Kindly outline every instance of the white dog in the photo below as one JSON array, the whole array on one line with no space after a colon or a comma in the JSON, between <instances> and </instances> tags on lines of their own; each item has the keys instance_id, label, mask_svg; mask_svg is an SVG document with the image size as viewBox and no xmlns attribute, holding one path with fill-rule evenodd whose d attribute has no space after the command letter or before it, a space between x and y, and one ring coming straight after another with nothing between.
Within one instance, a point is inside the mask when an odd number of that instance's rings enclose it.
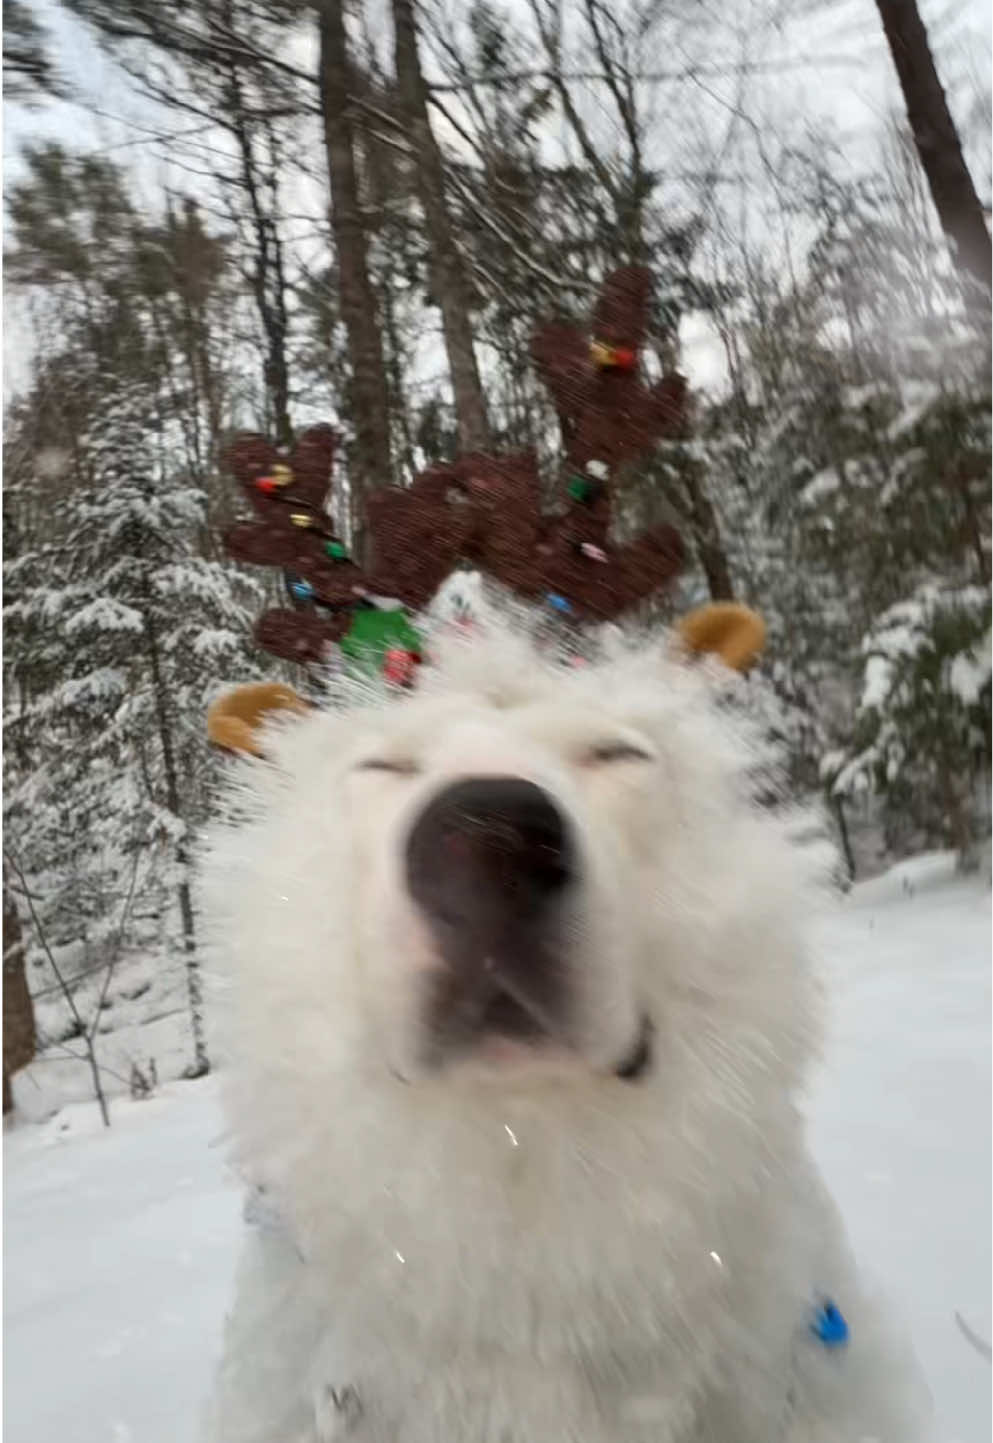
<instances>
[{"instance_id":1,"label":"white dog","mask_svg":"<svg viewBox=\"0 0 993 1443\"><path fill-rule=\"evenodd\" d=\"M914 1369L861 1289L837 1220L808 1156L795 1100L819 1039L819 1006L803 939L824 871L779 815L751 804L746 777L757 756L741 725L716 703L712 672L655 642L576 668L499 627L436 658L416 692L269 727L266 760L240 764L239 819L215 838L205 882L220 952L227 1095L238 1160L273 1210L249 1235L207 1435L215 1443L284 1443L345 1438L368 1443L905 1443L927 1437L928 1404Z\"/></svg>"}]
</instances>

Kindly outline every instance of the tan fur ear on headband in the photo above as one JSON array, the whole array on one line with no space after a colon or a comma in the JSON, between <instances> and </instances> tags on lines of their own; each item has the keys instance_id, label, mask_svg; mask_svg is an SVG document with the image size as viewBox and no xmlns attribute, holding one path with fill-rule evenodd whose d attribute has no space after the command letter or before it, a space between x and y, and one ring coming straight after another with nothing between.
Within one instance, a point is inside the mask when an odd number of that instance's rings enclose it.
<instances>
[{"instance_id":1,"label":"tan fur ear on headband","mask_svg":"<svg viewBox=\"0 0 993 1443\"><path fill-rule=\"evenodd\" d=\"M207 731L209 740L218 747L232 752L259 756L263 755L258 738L259 731L266 719L276 712L285 711L302 715L311 710L309 706L291 687L278 683L258 683L244 685L222 695L211 704L207 716Z\"/></svg>"},{"instance_id":2,"label":"tan fur ear on headband","mask_svg":"<svg viewBox=\"0 0 993 1443\"><path fill-rule=\"evenodd\" d=\"M744 605L730 602L720 602L701 606L682 618L676 625L676 634L693 653L714 655L734 670L747 673L764 646L766 635L765 623L759 615Z\"/></svg>"}]
</instances>

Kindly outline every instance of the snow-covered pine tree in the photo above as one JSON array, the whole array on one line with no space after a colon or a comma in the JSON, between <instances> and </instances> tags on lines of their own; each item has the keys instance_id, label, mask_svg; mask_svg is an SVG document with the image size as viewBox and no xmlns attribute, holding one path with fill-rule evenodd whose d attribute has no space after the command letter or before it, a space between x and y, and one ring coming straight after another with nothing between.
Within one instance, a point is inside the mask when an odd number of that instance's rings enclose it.
<instances>
[{"instance_id":1,"label":"snow-covered pine tree","mask_svg":"<svg viewBox=\"0 0 993 1443\"><path fill-rule=\"evenodd\" d=\"M937 841L955 850L964 863L972 860L982 822L988 827L988 767L991 739L990 710L990 596L983 587L922 584L905 600L887 608L863 640L863 683L848 747L824 758L823 772L835 796L855 796L864 791L885 797L891 829L899 824L901 843Z\"/></svg>"},{"instance_id":2,"label":"snow-covered pine tree","mask_svg":"<svg viewBox=\"0 0 993 1443\"><path fill-rule=\"evenodd\" d=\"M920 844L948 845L967 856L989 812L980 799L988 774L989 729L990 485L990 407L988 338L966 323L938 268L928 292L926 275L917 281L930 306L904 312L896 325L880 327L881 341L874 354L865 342L843 355L834 390L832 460L797 478L799 550L813 574L829 574L838 589L833 614L857 701L847 725L835 730L841 744L826 757L821 772L838 800L869 792L879 799L889 850L899 852Z\"/></svg>"},{"instance_id":3,"label":"snow-covered pine tree","mask_svg":"<svg viewBox=\"0 0 993 1443\"><path fill-rule=\"evenodd\" d=\"M82 968L99 963L100 951L120 926L122 906L132 894L146 917L159 918L158 933L139 940L179 945L185 966L193 1045L192 1074L207 1071L194 900L189 872L191 837L206 813L210 759L202 729L205 704L214 689L254 671L246 650L250 612L235 598L233 570L204 556L200 541L205 498L177 469L154 387L136 380L109 388L95 409L73 465L76 482L53 529L61 544L49 548L42 537L10 562L15 589L9 618L17 640L9 669L16 689L19 667L30 662L30 684L16 698L15 739L8 765L7 815L10 842L43 905L40 914L54 944L81 944Z\"/></svg>"},{"instance_id":4,"label":"snow-covered pine tree","mask_svg":"<svg viewBox=\"0 0 993 1443\"><path fill-rule=\"evenodd\" d=\"M770 623L771 678L788 712L787 738L794 781L811 786L820 777L836 810L857 796L865 816L882 822L890 854L921 844L963 845L981 820L973 813L984 720L982 685L963 701L950 678L975 677L989 599L989 336L964 309L959 288L929 216L899 189L906 178L893 171L873 187L825 189L820 230L796 283L757 264L737 314L738 371L733 397L712 407L700 428L736 576L746 595L756 597Z\"/></svg>"}]
</instances>

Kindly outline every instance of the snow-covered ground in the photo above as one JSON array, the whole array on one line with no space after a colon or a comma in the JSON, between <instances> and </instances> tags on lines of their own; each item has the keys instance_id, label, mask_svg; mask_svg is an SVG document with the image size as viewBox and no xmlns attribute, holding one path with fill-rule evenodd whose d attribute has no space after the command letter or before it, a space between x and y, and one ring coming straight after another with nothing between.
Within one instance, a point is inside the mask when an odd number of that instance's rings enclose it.
<instances>
[{"instance_id":1,"label":"snow-covered ground","mask_svg":"<svg viewBox=\"0 0 993 1443\"><path fill-rule=\"evenodd\" d=\"M186 979L180 953L159 950L125 954L117 963L104 996L106 977L102 969L94 971L73 989L77 1006L88 1028L100 1007L96 1048L105 1090L109 1096L128 1094L133 1068L164 1083L180 1078L193 1061ZM35 957L29 979L32 992L42 998L35 1003L35 1017L42 1045L36 1060L18 1076L16 1088L20 1120L45 1121L58 1108L93 1097L92 1083L88 1068L78 1062L84 1048L78 1037L66 1036L70 1015L49 970ZM71 978L84 969L70 955L61 959L63 975Z\"/></svg>"},{"instance_id":2,"label":"snow-covered ground","mask_svg":"<svg viewBox=\"0 0 993 1443\"><path fill-rule=\"evenodd\" d=\"M918 858L856 888L825 939L836 1012L833 1041L812 1102L812 1142L848 1225L861 1266L880 1281L909 1326L935 1396L941 1425L940 1443L986 1443L991 1433L990 1364L964 1340L954 1313L987 1343L991 1337L991 1066L990 903L986 882L955 879L947 856Z\"/></svg>"},{"instance_id":3,"label":"snow-covered ground","mask_svg":"<svg viewBox=\"0 0 993 1443\"><path fill-rule=\"evenodd\" d=\"M856 889L826 933L825 954L836 1005L835 1035L811 1104L814 1146L846 1216L857 1253L902 1311L929 1376L940 1412L940 1443L986 1443L990 1436L990 1364L961 1334L955 1313L984 1341L990 1338L991 1087L989 892L984 882L955 879L947 857L920 858ZM91 1104L70 1103L45 1122L16 1125L5 1135L5 1357L4 1438L6 1443L183 1443L196 1437L196 1417L213 1365L240 1232L240 1197L224 1166L214 1082L171 1083L150 1101L116 1100L111 1132L102 1131ZM42 1088L21 1077L14 1088L39 1115Z\"/></svg>"}]
</instances>

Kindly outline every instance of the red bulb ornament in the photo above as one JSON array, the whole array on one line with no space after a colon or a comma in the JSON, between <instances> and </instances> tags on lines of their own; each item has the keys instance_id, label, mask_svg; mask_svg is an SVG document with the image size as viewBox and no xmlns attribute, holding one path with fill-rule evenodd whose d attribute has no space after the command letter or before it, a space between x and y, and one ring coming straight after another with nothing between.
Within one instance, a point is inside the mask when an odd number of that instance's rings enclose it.
<instances>
[{"instance_id":1,"label":"red bulb ornament","mask_svg":"<svg viewBox=\"0 0 993 1443\"><path fill-rule=\"evenodd\" d=\"M282 463L277 463L271 467L270 473L257 479L255 483L257 489L265 494L270 494L292 484L294 478L292 468Z\"/></svg>"},{"instance_id":2,"label":"red bulb ornament","mask_svg":"<svg viewBox=\"0 0 993 1443\"><path fill-rule=\"evenodd\" d=\"M399 648L390 648L385 654L382 669L382 674L387 683L395 686L408 687L413 685L418 659L413 653Z\"/></svg>"}]
</instances>

